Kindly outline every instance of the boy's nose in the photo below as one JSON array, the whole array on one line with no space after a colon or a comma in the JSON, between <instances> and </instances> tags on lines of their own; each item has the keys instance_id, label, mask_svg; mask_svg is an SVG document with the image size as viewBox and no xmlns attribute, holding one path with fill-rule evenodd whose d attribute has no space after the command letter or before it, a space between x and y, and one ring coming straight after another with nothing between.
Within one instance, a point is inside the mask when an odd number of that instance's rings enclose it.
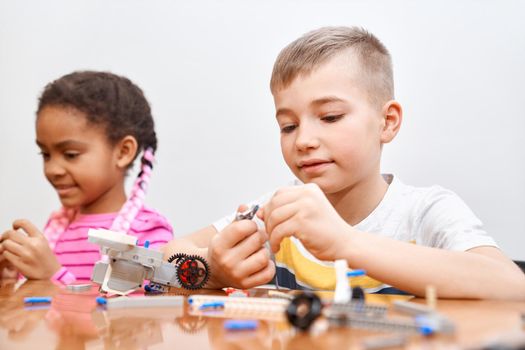
<instances>
[{"instance_id":1,"label":"boy's nose","mask_svg":"<svg viewBox=\"0 0 525 350\"><path fill-rule=\"evenodd\" d=\"M319 147L319 140L317 132L316 133L315 127L306 125L301 125L298 129L296 141L296 146L298 150L302 151Z\"/></svg>"}]
</instances>

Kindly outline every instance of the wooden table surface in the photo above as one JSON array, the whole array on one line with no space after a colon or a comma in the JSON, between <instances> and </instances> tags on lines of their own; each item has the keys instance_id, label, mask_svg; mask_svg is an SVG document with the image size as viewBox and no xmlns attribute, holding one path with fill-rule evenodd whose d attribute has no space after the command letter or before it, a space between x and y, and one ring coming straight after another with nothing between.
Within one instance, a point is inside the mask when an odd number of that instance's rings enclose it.
<instances>
[{"instance_id":1,"label":"wooden table surface","mask_svg":"<svg viewBox=\"0 0 525 350\"><path fill-rule=\"evenodd\" d=\"M393 333L347 328L330 328L322 330L319 326L311 333L301 333L289 326L286 320L260 320L258 330L233 332L224 330L224 317L212 317L190 314L186 302L184 307L104 310L96 305L96 285L90 293L72 293L59 286L47 281L27 281L19 286L4 283L0 288L0 349L182 349L186 350L207 349L363 349L366 341L374 338L399 336ZM433 349L451 348L456 349L475 349L494 341L523 342L525 331L521 315L525 314L525 302L458 300L438 300L436 309L455 323L457 329L453 335L436 335L429 337L418 335L408 336L405 348L416 349L420 348ZM24 304L24 296L53 296L52 304L28 306ZM389 305L393 297L367 296L367 301ZM255 289L250 291L252 297L266 297L269 290ZM203 290L198 293L223 295L222 291ZM399 316L395 311L389 309L388 315ZM186 292L176 290L169 294L183 294ZM424 303L423 299L413 299L414 302Z\"/></svg>"}]
</instances>

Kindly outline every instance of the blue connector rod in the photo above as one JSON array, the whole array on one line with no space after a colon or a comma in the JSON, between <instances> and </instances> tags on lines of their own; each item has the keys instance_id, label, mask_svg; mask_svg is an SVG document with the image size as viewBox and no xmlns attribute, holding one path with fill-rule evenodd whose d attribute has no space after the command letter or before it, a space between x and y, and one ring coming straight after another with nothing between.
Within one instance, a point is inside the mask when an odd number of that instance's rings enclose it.
<instances>
[{"instance_id":1,"label":"blue connector rod","mask_svg":"<svg viewBox=\"0 0 525 350\"><path fill-rule=\"evenodd\" d=\"M150 242L151 241L147 240L144 242L144 248L149 248Z\"/></svg>"},{"instance_id":2,"label":"blue connector rod","mask_svg":"<svg viewBox=\"0 0 525 350\"><path fill-rule=\"evenodd\" d=\"M224 329L233 331L244 330L254 330L258 328L259 324L260 323L256 320L226 320L224 323Z\"/></svg>"},{"instance_id":3,"label":"blue connector rod","mask_svg":"<svg viewBox=\"0 0 525 350\"><path fill-rule=\"evenodd\" d=\"M357 270L348 271L347 273L347 277L355 277L362 276L366 275L366 271L363 269L355 269Z\"/></svg>"},{"instance_id":4,"label":"blue connector rod","mask_svg":"<svg viewBox=\"0 0 525 350\"><path fill-rule=\"evenodd\" d=\"M224 302L220 301L215 301L211 302L207 302L200 305L199 310L213 309L224 308Z\"/></svg>"},{"instance_id":5,"label":"blue connector rod","mask_svg":"<svg viewBox=\"0 0 525 350\"><path fill-rule=\"evenodd\" d=\"M52 297L25 297L24 299L24 303L49 303L52 301Z\"/></svg>"}]
</instances>

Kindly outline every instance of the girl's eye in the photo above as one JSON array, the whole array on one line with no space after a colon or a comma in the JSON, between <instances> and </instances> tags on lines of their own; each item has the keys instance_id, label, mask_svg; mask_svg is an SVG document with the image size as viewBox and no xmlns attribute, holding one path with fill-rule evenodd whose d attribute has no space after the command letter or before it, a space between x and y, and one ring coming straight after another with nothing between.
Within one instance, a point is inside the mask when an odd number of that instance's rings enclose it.
<instances>
[{"instance_id":1,"label":"girl's eye","mask_svg":"<svg viewBox=\"0 0 525 350\"><path fill-rule=\"evenodd\" d=\"M71 160L76 158L79 154L80 153L71 152L68 152L64 153L65 158Z\"/></svg>"},{"instance_id":2,"label":"girl's eye","mask_svg":"<svg viewBox=\"0 0 525 350\"><path fill-rule=\"evenodd\" d=\"M322 120L326 122L331 123L335 122L341 119L344 115L329 115L321 118Z\"/></svg>"},{"instance_id":3,"label":"girl's eye","mask_svg":"<svg viewBox=\"0 0 525 350\"><path fill-rule=\"evenodd\" d=\"M285 134L293 132L297 126L295 125L286 125L281 128L281 133L285 133Z\"/></svg>"},{"instance_id":4,"label":"girl's eye","mask_svg":"<svg viewBox=\"0 0 525 350\"><path fill-rule=\"evenodd\" d=\"M41 155L44 160L48 160L50 156L49 157L49 153L42 151L41 152L40 150L39 155Z\"/></svg>"}]
</instances>

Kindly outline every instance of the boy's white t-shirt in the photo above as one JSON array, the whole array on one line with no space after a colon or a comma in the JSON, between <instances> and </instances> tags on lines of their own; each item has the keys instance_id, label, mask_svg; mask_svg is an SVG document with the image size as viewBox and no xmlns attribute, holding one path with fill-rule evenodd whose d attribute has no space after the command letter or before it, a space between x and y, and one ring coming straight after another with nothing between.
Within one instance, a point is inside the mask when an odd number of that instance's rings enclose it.
<instances>
[{"instance_id":1,"label":"boy's white t-shirt","mask_svg":"<svg viewBox=\"0 0 525 350\"><path fill-rule=\"evenodd\" d=\"M395 176L386 173L383 178L390 184L384 197L377 207L362 221L353 227L359 230L372 233L402 241L425 246L457 251L463 251L482 246L498 246L493 238L488 235L481 222L457 194L440 186L416 187L405 185ZM320 261L307 251L295 237L284 240L276 257L278 283L282 287L297 289L333 289L335 285L335 273L333 269L333 262ZM353 285L362 285L369 292L377 291L387 286L369 277L352 279ZM213 224L218 232L234 220L235 213L219 220ZM263 205L270 199L275 191L261 197L252 203ZM264 229L264 223L256 218L257 225ZM292 185L301 185L301 181L295 180Z\"/></svg>"}]
</instances>

